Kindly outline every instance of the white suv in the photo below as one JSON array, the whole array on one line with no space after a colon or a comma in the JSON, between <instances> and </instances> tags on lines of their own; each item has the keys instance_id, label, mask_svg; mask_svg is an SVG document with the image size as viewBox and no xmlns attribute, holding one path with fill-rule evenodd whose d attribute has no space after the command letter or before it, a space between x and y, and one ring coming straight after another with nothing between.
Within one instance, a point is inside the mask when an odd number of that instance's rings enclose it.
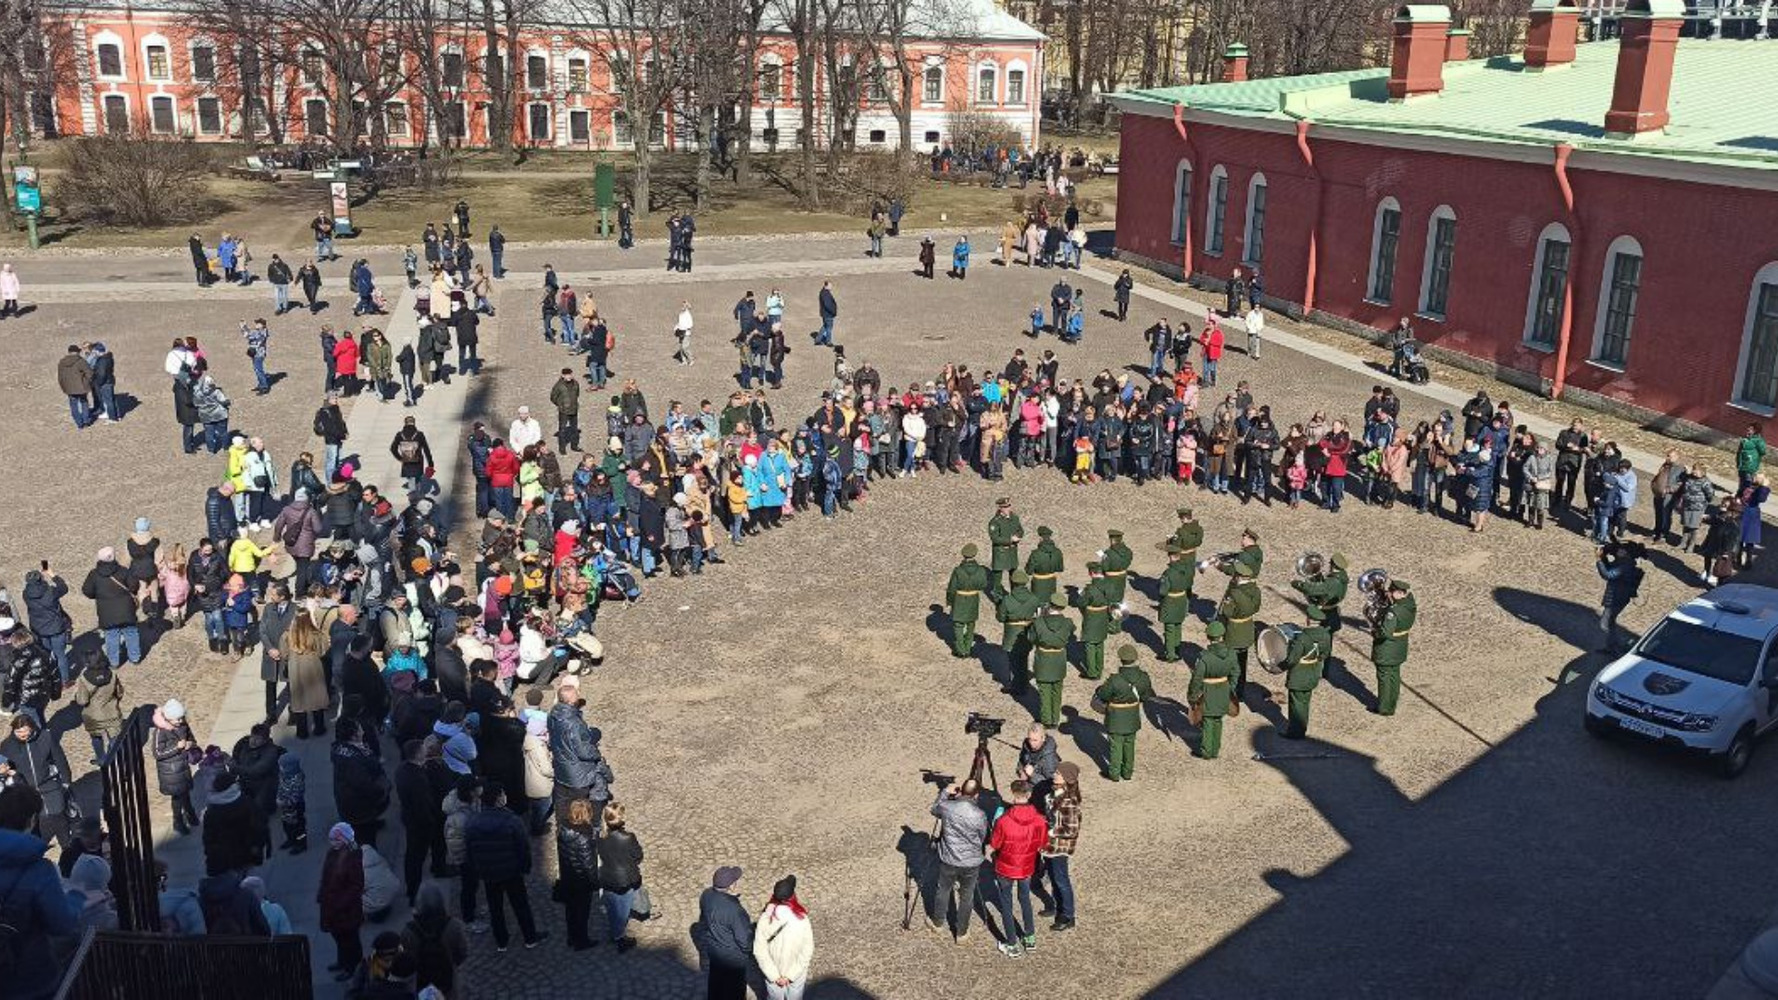
<instances>
[{"instance_id":1,"label":"white suv","mask_svg":"<svg viewBox=\"0 0 1778 1000\"><path fill-rule=\"evenodd\" d=\"M1590 686L1585 715L1586 730L1596 735L1626 733L1712 758L1725 776L1735 777L1748 765L1756 738L1778 720L1778 589L1730 583L1684 603L1647 632L1630 651L1601 670Z\"/></svg>"}]
</instances>

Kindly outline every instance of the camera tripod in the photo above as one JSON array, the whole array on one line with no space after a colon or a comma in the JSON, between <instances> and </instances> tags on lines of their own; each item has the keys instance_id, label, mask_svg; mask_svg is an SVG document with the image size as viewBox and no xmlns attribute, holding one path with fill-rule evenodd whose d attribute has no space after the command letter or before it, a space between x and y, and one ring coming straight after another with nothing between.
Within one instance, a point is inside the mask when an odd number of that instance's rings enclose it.
<instances>
[{"instance_id":1,"label":"camera tripod","mask_svg":"<svg viewBox=\"0 0 1778 1000\"><path fill-rule=\"evenodd\" d=\"M978 742L966 782L974 781L979 789L985 787L999 797L997 780L988 745L993 736L986 733L978 733ZM912 919L919 902L919 874L910 853L904 892L904 916L900 927L905 931L911 929ZM935 818L927 840L932 854L936 858L938 840L942 827L942 818Z\"/></svg>"}]
</instances>

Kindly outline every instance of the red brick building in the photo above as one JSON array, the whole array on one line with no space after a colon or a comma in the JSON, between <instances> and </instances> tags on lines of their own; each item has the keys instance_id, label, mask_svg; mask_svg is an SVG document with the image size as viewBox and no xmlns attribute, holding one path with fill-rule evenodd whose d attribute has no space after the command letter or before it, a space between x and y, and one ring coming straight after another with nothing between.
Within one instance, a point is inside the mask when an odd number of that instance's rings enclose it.
<instances>
[{"instance_id":1,"label":"red brick building","mask_svg":"<svg viewBox=\"0 0 1778 1000\"><path fill-rule=\"evenodd\" d=\"M375 99L382 107L366 131L397 147L450 140L472 147L489 144L490 72L505 74L514 96L512 141L517 145L578 149L629 148L642 134L656 147L684 146L691 140L691 122L668 109L647 129L627 117L607 56L614 43L643 36L565 20L524 26L512 51L491 56L479 24L444 25L435 58L445 88L437 114L430 113L421 86L382 82L418 80L422 71L394 31L364 41L367 57L381 59ZM269 140L263 95L249 99L242 86L242 58L223 39L205 33L177 0L101 0L68 6L50 29L51 85L28 95L31 131L40 136L139 132L209 141ZM1038 142L1044 35L985 0L964 0L943 7L943 27L911 28L907 51L914 88L910 112L913 143L923 151L947 140L954 113L995 119L1034 145ZM280 65L265 70L285 142L328 136L340 126L341 87L335 86L321 43L305 41L300 25L290 25ZM752 118L754 148L796 148L802 114L795 70L795 46L787 30L767 25L754 64L758 76ZM842 55L840 64L863 80L853 138L858 149L893 148L899 142L899 127L885 96L868 81L881 78L890 87L897 76L891 63L880 77ZM833 117L823 105L830 91L822 60L816 60L817 144L826 144Z\"/></svg>"},{"instance_id":2,"label":"red brick building","mask_svg":"<svg viewBox=\"0 0 1778 1000\"><path fill-rule=\"evenodd\" d=\"M1391 67L1291 78L1246 81L1243 52L1231 50L1223 83L1117 94L1123 117L1116 244L1121 255L1210 285L1222 284L1236 266L1260 268L1266 297L1279 309L1364 333L1384 330L1406 315L1436 356L1528 385L1674 423L1731 431L1778 412L1778 105L1766 98L1778 84L1778 41L1681 39L1679 0L1629 0L1619 39L1578 44L1572 0L1537 0L1525 54L1471 61L1445 7L1412 5L1399 10Z\"/></svg>"}]
</instances>

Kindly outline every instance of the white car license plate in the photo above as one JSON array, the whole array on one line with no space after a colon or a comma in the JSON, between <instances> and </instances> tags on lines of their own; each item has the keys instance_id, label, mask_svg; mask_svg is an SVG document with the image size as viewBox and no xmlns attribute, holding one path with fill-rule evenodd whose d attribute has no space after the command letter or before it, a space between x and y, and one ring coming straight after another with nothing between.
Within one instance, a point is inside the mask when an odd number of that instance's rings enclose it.
<instances>
[{"instance_id":1,"label":"white car license plate","mask_svg":"<svg viewBox=\"0 0 1778 1000\"><path fill-rule=\"evenodd\" d=\"M1618 721L1621 728L1634 733L1648 737L1659 739L1665 735L1665 731L1656 725L1639 719L1620 715Z\"/></svg>"}]
</instances>

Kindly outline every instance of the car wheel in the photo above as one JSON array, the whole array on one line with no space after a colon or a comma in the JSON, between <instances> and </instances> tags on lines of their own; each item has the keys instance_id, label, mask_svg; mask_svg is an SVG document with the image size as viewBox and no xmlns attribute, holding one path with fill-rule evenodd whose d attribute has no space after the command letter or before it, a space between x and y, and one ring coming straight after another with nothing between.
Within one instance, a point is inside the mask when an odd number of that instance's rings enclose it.
<instances>
[{"instance_id":1,"label":"car wheel","mask_svg":"<svg viewBox=\"0 0 1778 1000\"><path fill-rule=\"evenodd\" d=\"M1754 741L1753 730L1749 725L1739 731L1719 759L1718 766L1722 777L1731 779L1740 775L1748 765L1754 750Z\"/></svg>"},{"instance_id":2,"label":"car wheel","mask_svg":"<svg viewBox=\"0 0 1778 1000\"><path fill-rule=\"evenodd\" d=\"M1584 715L1584 728L1592 736L1603 739L1610 737L1612 727L1606 724L1604 720L1589 713Z\"/></svg>"}]
</instances>

